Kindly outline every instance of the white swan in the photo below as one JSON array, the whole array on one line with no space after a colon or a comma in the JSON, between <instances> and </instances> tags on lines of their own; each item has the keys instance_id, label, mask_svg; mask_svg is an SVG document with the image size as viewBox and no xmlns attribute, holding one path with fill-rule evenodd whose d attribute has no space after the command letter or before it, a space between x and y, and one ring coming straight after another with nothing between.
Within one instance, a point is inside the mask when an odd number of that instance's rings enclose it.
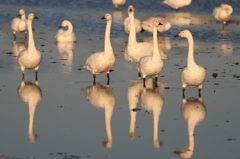
<instances>
[{"instance_id":1,"label":"white swan","mask_svg":"<svg viewBox=\"0 0 240 159\"><path fill-rule=\"evenodd\" d=\"M35 45L34 40L32 29L32 20L35 19L39 19L32 13L31 12L28 16L28 32L29 36L28 43L28 48L26 50L22 50L19 54L18 58L18 62L20 66L22 73L24 79L24 73L25 69L31 69L35 68L36 77L37 79L38 68L39 70L39 65L41 61L42 57L40 52L36 49Z\"/></svg>"},{"instance_id":2,"label":"white swan","mask_svg":"<svg viewBox=\"0 0 240 159\"><path fill-rule=\"evenodd\" d=\"M20 33L24 32L25 34L25 38L27 33L28 27L27 20L26 18L25 11L24 9L20 9L18 16L21 16L21 18L15 17L17 18L14 18L11 22L11 27L13 32L14 38L15 40L16 38L16 33Z\"/></svg>"},{"instance_id":3,"label":"white swan","mask_svg":"<svg viewBox=\"0 0 240 159\"><path fill-rule=\"evenodd\" d=\"M24 82L24 80L22 80L21 84L18 89L18 94L20 98L23 102L28 103L29 113L29 125L28 132L29 138L31 142L35 142L35 141L37 137L38 136L34 133L33 129L34 117L36 107L38 103L42 98L42 94L41 89L39 85L38 81L35 81L35 83L29 82Z\"/></svg>"},{"instance_id":4,"label":"white swan","mask_svg":"<svg viewBox=\"0 0 240 159\"><path fill-rule=\"evenodd\" d=\"M130 30L127 47L126 46L125 53L127 57L128 57L129 61L133 61L138 62L142 56L152 55L153 51L153 45L152 43L142 42L137 42L136 39L136 35L134 19L134 8L131 4L128 8L128 12L130 20L131 27ZM160 50L159 51L161 54L163 59L166 59L166 55Z\"/></svg>"},{"instance_id":5,"label":"white swan","mask_svg":"<svg viewBox=\"0 0 240 159\"><path fill-rule=\"evenodd\" d=\"M171 27L171 23L169 21L162 17L149 17L149 18L145 20L142 22L142 26L143 30L150 32L153 32L153 23L152 23L154 19L159 19L163 25L159 25L157 28L158 33L159 32L163 32L168 31Z\"/></svg>"},{"instance_id":6,"label":"white swan","mask_svg":"<svg viewBox=\"0 0 240 159\"><path fill-rule=\"evenodd\" d=\"M106 19L107 21L105 34L104 45L104 52L98 52L91 55L87 59L83 67L81 67L85 69L93 74L94 82L95 84L95 79L96 75L101 75L99 74L105 73L107 74L108 82L109 84L109 75L110 69L114 66L115 62L115 56L112 47L110 39L110 33L112 21L112 17L111 14L105 14L103 18L102 16L102 19Z\"/></svg>"},{"instance_id":7,"label":"white swan","mask_svg":"<svg viewBox=\"0 0 240 159\"><path fill-rule=\"evenodd\" d=\"M195 126L199 124L206 116L207 113L206 108L203 102L201 97L197 98L199 99L193 98L189 98L187 101L184 97L182 100L182 105L181 107L182 115L185 119L187 121L188 127L188 131L189 143L188 148L187 148L183 150L173 152L184 158L191 158L192 155L194 150L194 136L195 138L194 132Z\"/></svg>"},{"instance_id":8,"label":"white swan","mask_svg":"<svg viewBox=\"0 0 240 159\"><path fill-rule=\"evenodd\" d=\"M198 87L200 94L203 84L203 83L206 77L206 70L201 66L196 64L194 58L194 43L192 35L190 31L189 30L186 30L182 31L177 35L174 37L185 37L188 39L188 43L189 47L188 50L187 65L183 70L181 75L182 87L183 95L184 97L184 93L186 86L187 86L191 88Z\"/></svg>"},{"instance_id":9,"label":"white swan","mask_svg":"<svg viewBox=\"0 0 240 159\"><path fill-rule=\"evenodd\" d=\"M105 122L107 137L108 138L107 142L104 143L106 148L111 148L112 146L113 139L112 136L111 125L111 121L112 113L114 108L115 102L115 98L114 94L109 87L110 86L104 86L100 84L95 84L93 85L88 87L83 90L88 101L94 106L98 108L103 108L105 111Z\"/></svg>"},{"instance_id":10,"label":"white swan","mask_svg":"<svg viewBox=\"0 0 240 159\"><path fill-rule=\"evenodd\" d=\"M142 31L142 24L140 20L135 18L134 20L135 28L136 33L138 33ZM124 28L125 32L129 34L130 32L130 27L131 29L130 24L130 18L128 17L127 18L126 17L124 21L123 25L124 23Z\"/></svg>"},{"instance_id":11,"label":"white swan","mask_svg":"<svg viewBox=\"0 0 240 159\"><path fill-rule=\"evenodd\" d=\"M226 23L230 18L233 11L233 9L230 5L226 4L221 4L220 7L218 7L214 8L213 12L212 16L213 14L214 19L223 23L223 28L224 30L224 26Z\"/></svg>"},{"instance_id":12,"label":"white swan","mask_svg":"<svg viewBox=\"0 0 240 159\"><path fill-rule=\"evenodd\" d=\"M64 27L66 27L67 25L68 29L68 30L59 29L55 37L57 42L76 42L77 39L73 31L73 27L71 22L67 20L64 20L61 24L59 28Z\"/></svg>"},{"instance_id":13,"label":"white swan","mask_svg":"<svg viewBox=\"0 0 240 159\"><path fill-rule=\"evenodd\" d=\"M169 51L170 49L171 51L171 41L169 37L159 37L161 36L157 37L158 41L158 46L163 53L165 53ZM153 42L153 36L148 36L150 37L144 37L140 39L144 42L154 43Z\"/></svg>"},{"instance_id":14,"label":"white swan","mask_svg":"<svg viewBox=\"0 0 240 159\"><path fill-rule=\"evenodd\" d=\"M126 2L126 0L112 0L112 2L116 9L118 9L118 7L124 5Z\"/></svg>"},{"instance_id":15,"label":"white swan","mask_svg":"<svg viewBox=\"0 0 240 159\"><path fill-rule=\"evenodd\" d=\"M190 5L192 0L165 0L161 3L168 5L173 8L176 9L177 12L179 10L177 9Z\"/></svg>"},{"instance_id":16,"label":"white swan","mask_svg":"<svg viewBox=\"0 0 240 159\"><path fill-rule=\"evenodd\" d=\"M17 57L21 51L27 49L27 42L26 41L22 42L17 42L15 39L12 44L12 53L15 54L13 55Z\"/></svg>"},{"instance_id":17,"label":"white swan","mask_svg":"<svg viewBox=\"0 0 240 159\"><path fill-rule=\"evenodd\" d=\"M159 19L155 19L153 22L153 54L151 55L142 57L138 63L137 68L138 72L142 74L143 81L143 85L145 88L145 83L146 77L150 77L155 76L156 81L158 77L158 75L162 70L164 66L164 64L161 58L161 54L159 52L157 37L157 29L158 25L162 25Z\"/></svg>"}]
</instances>

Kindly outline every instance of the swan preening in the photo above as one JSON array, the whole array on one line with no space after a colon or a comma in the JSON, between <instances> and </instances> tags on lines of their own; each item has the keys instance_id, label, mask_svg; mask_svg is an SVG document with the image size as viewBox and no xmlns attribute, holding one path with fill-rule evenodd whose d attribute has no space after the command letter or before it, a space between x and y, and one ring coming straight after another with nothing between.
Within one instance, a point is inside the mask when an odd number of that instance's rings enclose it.
<instances>
[{"instance_id":1,"label":"swan preening","mask_svg":"<svg viewBox=\"0 0 240 159\"><path fill-rule=\"evenodd\" d=\"M168 5L173 8L176 9L177 12L179 10L177 9L190 5L192 0L165 0L161 3Z\"/></svg>"},{"instance_id":2,"label":"swan preening","mask_svg":"<svg viewBox=\"0 0 240 159\"><path fill-rule=\"evenodd\" d=\"M24 82L23 78L22 81L18 89L18 94L21 100L26 103L28 104L29 114L29 126L28 131L29 139L31 142L35 142L37 135L34 133L33 128L34 119L35 111L37 105L40 100L41 102L42 96L42 92L40 87L38 81L35 81L35 83L29 82Z\"/></svg>"},{"instance_id":3,"label":"swan preening","mask_svg":"<svg viewBox=\"0 0 240 159\"><path fill-rule=\"evenodd\" d=\"M106 19L107 22L106 27L104 43L104 52L98 52L91 55L87 59L83 67L81 67L85 69L93 74L94 82L95 84L95 79L96 75L101 75L99 74L106 73L107 75L108 81L107 83L109 84L110 77L109 76L110 71L113 66L114 66L115 62L115 56L112 47L110 39L110 33L112 21L112 17L111 14L105 14L103 18L102 16L102 19Z\"/></svg>"},{"instance_id":4,"label":"swan preening","mask_svg":"<svg viewBox=\"0 0 240 159\"><path fill-rule=\"evenodd\" d=\"M16 33L25 33L25 38L27 33L28 27L28 23L26 18L25 11L24 9L20 9L19 12L18 16L21 16L21 18L17 18L19 17L14 18L11 22L11 27L13 32L14 38L15 40L16 38Z\"/></svg>"},{"instance_id":5,"label":"swan preening","mask_svg":"<svg viewBox=\"0 0 240 159\"><path fill-rule=\"evenodd\" d=\"M213 12L212 16L213 14L214 19L223 23L223 28L224 30L224 26L226 23L230 18L233 11L233 9L230 5L226 4L221 4L220 7L218 7L214 8Z\"/></svg>"},{"instance_id":6,"label":"swan preening","mask_svg":"<svg viewBox=\"0 0 240 159\"><path fill-rule=\"evenodd\" d=\"M36 49L35 45L34 40L32 29L32 20L35 19L39 19L32 13L31 12L28 16L28 35L29 33L28 45L27 49L21 51L18 56L18 62L20 66L22 73L22 78L24 78L24 73L25 69L35 69L36 78L37 80L37 75L39 67L39 65L41 61L42 57L40 52Z\"/></svg>"},{"instance_id":7,"label":"swan preening","mask_svg":"<svg viewBox=\"0 0 240 159\"><path fill-rule=\"evenodd\" d=\"M188 50L187 65L183 70L181 75L182 87L183 95L184 97L184 93L186 86L187 86L191 88L198 87L199 93L200 94L204 81L206 77L206 69L201 66L196 64L194 58L194 43L192 35L190 31L189 30L186 30L182 31L174 37L186 37L188 41Z\"/></svg>"},{"instance_id":8,"label":"swan preening","mask_svg":"<svg viewBox=\"0 0 240 159\"><path fill-rule=\"evenodd\" d=\"M152 43L142 42L137 42L136 39L136 33L135 29L134 14L134 8L131 4L128 8L128 12L130 20L131 27L130 30L127 47L126 46L125 53L127 54L126 56L128 57L129 61L132 61L139 62L140 58L144 56L152 55L153 53L153 45ZM161 54L163 59L166 59L166 55L159 49L159 51Z\"/></svg>"},{"instance_id":9,"label":"swan preening","mask_svg":"<svg viewBox=\"0 0 240 159\"><path fill-rule=\"evenodd\" d=\"M142 74L143 82L143 87L147 86L145 84L146 77L150 77L155 76L156 81L158 77L158 75L162 70L164 66L164 64L162 60L161 55L159 52L157 37L157 29L158 25L162 25L159 19L155 19L153 22L153 54L151 55L142 57L138 63L137 67L135 68L139 71L138 72Z\"/></svg>"},{"instance_id":10,"label":"swan preening","mask_svg":"<svg viewBox=\"0 0 240 159\"><path fill-rule=\"evenodd\" d=\"M118 9L118 7L124 5L126 2L126 0L112 0L112 2L116 9Z\"/></svg>"},{"instance_id":11,"label":"swan preening","mask_svg":"<svg viewBox=\"0 0 240 159\"><path fill-rule=\"evenodd\" d=\"M68 30L59 29L55 37L57 42L76 42L77 39L73 31L73 27L71 22L67 20L65 20L61 23L60 28L62 27L66 27L67 25L68 29Z\"/></svg>"},{"instance_id":12,"label":"swan preening","mask_svg":"<svg viewBox=\"0 0 240 159\"><path fill-rule=\"evenodd\" d=\"M205 118L207 113L206 108L203 102L201 97L200 97L197 99L192 97L186 100L184 97L182 100L182 104L181 109L182 115L187 122L188 126L188 130L189 144L187 148L183 150L178 151L174 151L174 152L183 158L191 158L192 155L194 150L194 130L196 125L197 125Z\"/></svg>"},{"instance_id":13,"label":"swan preening","mask_svg":"<svg viewBox=\"0 0 240 159\"><path fill-rule=\"evenodd\" d=\"M145 30L149 32L153 32L153 20L158 19L160 20L163 25L159 25L157 28L158 33L159 32L163 32L168 31L171 27L171 23L169 21L162 17L149 17L149 18L145 20L142 22L142 26L143 30Z\"/></svg>"}]
</instances>

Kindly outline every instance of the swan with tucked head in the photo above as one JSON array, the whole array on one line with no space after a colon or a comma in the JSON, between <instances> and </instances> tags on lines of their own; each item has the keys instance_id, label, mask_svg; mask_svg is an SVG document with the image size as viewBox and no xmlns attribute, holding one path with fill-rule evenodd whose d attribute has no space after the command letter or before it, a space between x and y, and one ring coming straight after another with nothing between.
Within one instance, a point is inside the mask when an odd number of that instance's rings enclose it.
<instances>
[{"instance_id":1,"label":"swan with tucked head","mask_svg":"<svg viewBox=\"0 0 240 159\"><path fill-rule=\"evenodd\" d=\"M36 49L34 41L34 38L32 30L32 20L35 19L39 19L32 13L31 12L28 16L28 35L29 33L28 45L27 49L21 51L18 56L18 62L20 66L22 73L22 78L24 78L24 73L25 69L35 69L36 78L37 80L37 75L39 67L39 65L41 61L42 57L40 51Z\"/></svg>"},{"instance_id":2,"label":"swan with tucked head","mask_svg":"<svg viewBox=\"0 0 240 159\"><path fill-rule=\"evenodd\" d=\"M154 23L152 23L154 19L159 19L163 25L159 25L157 28L158 33L159 32L163 32L168 31L171 27L171 23L169 21L162 17L149 17L149 18L142 22L142 26L143 30L145 30L149 32L153 32L153 26L152 24Z\"/></svg>"},{"instance_id":3,"label":"swan with tucked head","mask_svg":"<svg viewBox=\"0 0 240 159\"><path fill-rule=\"evenodd\" d=\"M196 64L194 58L194 43L192 35L190 31L188 30L186 30L182 31L174 37L183 37L187 38L189 47L188 50L187 65L183 70L181 76L182 85L183 97L185 89L187 86L191 88L198 87L199 93L200 94L204 81L206 77L206 70L201 66Z\"/></svg>"},{"instance_id":4,"label":"swan with tucked head","mask_svg":"<svg viewBox=\"0 0 240 159\"><path fill-rule=\"evenodd\" d=\"M108 85L109 83L110 78L109 75L110 71L114 65L115 63L115 56L112 47L110 39L110 33L112 21L112 17L111 14L105 14L103 18L102 16L102 19L106 19L107 23L106 26L104 44L104 51L102 52L98 52L93 54L88 57L83 67L81 67L85 69L93 74L94 82L95 83L96 74L97 75L99 75L106 72L108 80Z\"/></svg>"},{"instance_id":5,"label":"swan with tucked head","mask_svg":"<svg viewBox=\"0 0 240 159\"><path fill-rule=\"evenodd\" d=\"M71 22L67 20L64 20L61 24L59 28L66 27L68 27L68 30L59 29L55 37L57 42L76 42L77 39L73 31L73 27Z\"/></svg>"},{"instance_id":6,"label":"swan with tucked head","mask_svg":"<svg viewBox=\"0 0 240 159\"><path fill-rule=\"evenodd\" d=\"M112 0L112 2L116 9L118 9L118 7L124 5L126 2L126 0Z\"/></svg>"},{"instance_id":7,"label":"swan with tucked head","mask_svg":"<svg viewBox=\"0 0 240 159\"><path fill-rule=\"evenodd\" d=\"M226 4L221 4L220 7L218 7L214 8L213 12L212 16L213 14L214 19L223 23L223 28L224 30L224 26L226 23L230 18L233 11L233 9L230 5Z\"/></svg>"},{"instance_id":8,"label":"swan with tucked head","mask_svg":"<svg viewBox=\"0 0 240 159\"><path fill-rule=\"evenodd\" d=\"M179 10L177 9L190 5L192 0L165 0L161 3L168 5L173 8L176 9L177 12Z\"/></svg>"},{"instance_id":9,"label":"swan with tucked head","mask_svg":"<svg viewBox=\"0 0 240 159\"><path fill-rule=\"evenodd\" d=\"M140 58L144 56L152 55L153 53L153 45L152 43L144 42L137 42L136 39L136 31L134 25L135 27L134 16L134 10L135 10L133 6L131 4L128 8L128 12L130 20L130 26L131 26L128 40L128 44L125 50L125 53L129 56L127 56L130 62L131 61L139 62ZM165 54L159 49L159 53L160 52L163 59L167 59Z\"/></svg>"},{"instance_id":10,"label":"swan with tucked head","mask_svg":"<svg viewBox=\"0 0 240 159\"><path fill-rule=\"evenodd\" d=\"M19 12L18 16L21 16L21 18L17 18L19 17L14 18L11 22L11 27L13 32L14 38L15 40L16 38L16 33L25 33L25 38L27 33L28 27L26 16L25 11L24 9L20 9Z\"/></svg>"},{"instance_id":11,"label":"swan with tucked head","mask_svg":"<svg viewBox=\"0 0 240 159\"><path fill-rule=\"evenodd\" d=\"M156 81L158 77L158 75L162 70L164 66L164 64L162 60L161 55L159 52L157 36L157 29L158 25L162 25L159 19L155 19L152 23L153 27L153 54L151 55L142 57L138 63L137 67L135 68L139 71L138 72L142 74L143 82L143 87L145 87L145 83L146 77L150 77L155 76Z\"/></svg>"}]
</instances>

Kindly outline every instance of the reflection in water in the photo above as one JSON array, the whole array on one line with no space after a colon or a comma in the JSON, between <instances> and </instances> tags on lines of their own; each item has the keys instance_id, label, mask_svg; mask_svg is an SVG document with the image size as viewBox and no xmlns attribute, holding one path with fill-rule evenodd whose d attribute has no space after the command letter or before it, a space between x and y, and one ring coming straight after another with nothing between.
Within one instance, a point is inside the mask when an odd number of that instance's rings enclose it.
<instances>
[{"instance_id":1,"label":"reflection in water","mask_svg":"<svg viewBox=\"0 0 240 159\"><path fill-rule=\"evenodd\" d=\"M61 56L61 60L63 60L63 66L65 74L67 72L71 72L72 70L73 51L75 48L76 43L74 42L57 42L56 45L57 49Z\"/></svg>"},{"instance_id":2,"label":"reflection in water","mask_svg":"<svg viewBox=\"0 0 240 159\"><path fill-rule=\"evenodd\" d=\"M158 46L164 53L168 52L171 48L170 38L168 37L157 37L158 39ZM142 41L145 42L153 43L153 36L148 36L150 37L144 37L143 36Z\"/></svg>"},{"instance_id":3,"label":"reflection in water","mask_svg":"<svg viewBox=\"0 0 240 159\"><path fill-rule=\"evenodd\" d=\"M156 148L161 146L160 142L158 138L158 127L159 117L161 113L162 107L164 103L164 98L163 98L161 93L166 85L166 82L162 80L158 80L157 83L158 87L154 87L156 86L155 80L149 79L147 80L146 81L146 87L144 88L141 86L143 85L142 80L136 80L134 84L128 88L128 98L130 114L130 124L129 135L131 139L133 139L135 135L135 131L136 115L137 111L133 111L137 109L137 103L139 102L142 108L146 110L154 112L153 113L153 126L154 124L153 131L153 144Z\"/></svg>"},{"instance_id":4,"label":"reflection in water","mask_svg":"<svg viewBox=\"0 0 240 159\"><path fill-rule=\"evenodd\" d=\"M113 139L112 138L111 125L111 121L112 113L114 108L115 102L115 98L114 94L109 87L109 85L105 86L102 85L97 83L98 84L94 84L91 86L87 87L83 90L85 94L88 101L94 106L98 108L103 108L105 111L105 123L107 136L108 140L104 143L104 146L107 148L111 148Z\"/></svg>"},{"instance_id":5,"label":"reflection in water","mask_svg":"<svg viewBox=\"0 0 240 159\"><path fill-rule=\"evenodd\" d=\"M180 151L175 151L174 153L178 154L183 158L189 158L192 156L194 149L194 136L195 136L194 132L195 126L205 118L207 113L206 108L203 102L201 97L200 97L197 99L192 97L187 100L184 97L182 100L182 107L181 105L182 116L184 117L188 124L188 128L189 144L188 148L185 149Z\"/></svg>"},{"instance_id":6,"label":"reflection in water","mask_svg":"<svg viewBox=\"0 0 240 159\"><path fill-rule=\"evenodd\" d=\"M42 98L42 94L41 89L39 85L38 81L35 81L35 83L29 82L24 82L24 80L23 79L18 89L18 94L20 98L23 102L27 103L29 108L29 125L28 132L29 138L31 142L35 142L37 135L34 133L33 128L34 119L35 111L36 107L38 103Z\"/></svg>"},{"instance_id":7,"label":"reflection in water","mask_svg":"<svg viewBox=\"0 0 240 159\"><path fill-rule=\"evenodd\" d=\"M220 41L217 43L216 42L216 47L220 49L218 50L223 54L228 55L232 54L233 48L232 43L231 45L232 39L232 32L227 30L214 30L214 31L213 35L217 37L216 38Z\"/></svg>"},{"instance_id":8,"label":"reflection in water","mask_svg":"<svg viewBox=\"0 0 240 159\"><path fill-rule=\"evenodd\" d=\"M114 10L112 13L113 18L113 22L120 24L122 24L125 16L125 13L123 11L119 10Z\"/></svg>"},{"instance_id":9,"label":"reflection in water","mask_svg":"<svg viewBox=\"0 0 240 159\"><path fill-rule=\"evenodd\" d=\"M23 50L27 49L27 44L26 40L23 42L17 42L15 39L12 44L12 54L13 52L14 56L18 56L19 53Z\"/></svg>"}]
</instances>

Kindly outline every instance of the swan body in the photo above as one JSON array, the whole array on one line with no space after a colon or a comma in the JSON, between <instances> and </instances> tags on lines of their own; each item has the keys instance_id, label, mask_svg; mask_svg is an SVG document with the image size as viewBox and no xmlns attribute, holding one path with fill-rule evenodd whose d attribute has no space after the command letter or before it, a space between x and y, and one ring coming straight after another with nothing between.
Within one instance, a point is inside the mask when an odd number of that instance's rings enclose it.
<instances>
[{"instance_id":1,"label":"swan body","mask_svg":"<svg viewBox=\"0 0 240 159\"><path fill-rule=\"evenodd\" d=\"M142 26L143 30L145 30L149 32L153 32L153 23L152 23L154 19L159 19L163 25L159 25L157 28L158 33L159 32L163 32L168 31L171 27L171 23L169 21L162 17L149 17L148 19L142 22Z\"/></svg>"},{"instance_id":2,"label":"swan body","mask_svg":"<svg viewBox=\"0 0 240 159\"><path fill-rule=\"evenodd\" d=\"M153 53L153 45L152 43L144 42L137 42L136 39L136 35L134 19L134 8L131 4L128 8L128 12L130 21L130 26L131 26L129 35L128 42L127 46L125 50L126 57L128 57L129 61L132 61L139 62L140 58L144 56L152 55ZM162 53L162 58L165 59L166 59L166 57L162 51L160 50L161 55Z\"/></svg>"},{"instance_id":3,"label":"swan body","mask_svg":"<svg viewBox=\"0 0 240 159\"><path fill-rule=\"evenodd\" d=\"M60 28L62 27L66 27L67 25L68 29L68 30L59 29L55 37L57 42L76 42L77 39L73 31L73 27L71 22L67 20L65 20L61 23Z\"/></svg>"},{"instance_id":4,"label":"swan body","mask_svg":"<svg viewBox=\"0 0 240 159\"><path fill-rule=\"evenodd\" d=\"M181 76L181 80L182 82L183 94L187 85L189 87L191 88L198 87L199 89L199 94L200 92L202 87L205 79L206 77L206 70L201 66L196 64L194 58L194 43L192 35L190 31L189 30L185 30L183 31L182 31L177 35L174 37L186 37L188 40L189 45L187 61L187 65L183 70Z\"/></svg>"},{"instance_id":5,"label":"swan body","mask_svg":"<svg viewBox=\"0 0 240 159\"><path fill-rule=\"evenodd\" d=\"M164 0L162 3L167 5L175 9L176 9L177 12L179 10L177 9L190 5L192 0Z\"/></svg>"},{"instance_id":6,"label":"swan body","mask_svg":"<svg viewBox=\"0 0 240 159\"><path fill-rule=\"evenodd\" d=\"M112 141L111 122L112 113L114 108L115 102L115 98L114 94L110 88L108 87L110 86L104 86L100 84L95 84L93 85L88 87L83 90L88 101L94 106L98 108L103 108L105 111L105 123L108 140L104 144L106 148L111 148L112 146Z\"/></svg>"},{"instance_id":7,"label":"swan body","mask_svg":"<svg viewBox=\"0 0 240 159\"><path fill-rule=\"evenodd\" d=\"M104 48L104 52L98 52L91 55L87 59L83 67L81 67L92 73L94 78L94 83L95 81L95 76L104 73L106 73L108 78L108 83L109 81L109 75L110 69L114 66L115 62L115 58L111 43L110 38L110 33L112 20L112 16L109 14L105 14L103 18L101 19L106 19L107 21L105 35Z\"/></svg>"},{"instance_id":8,"label":"swan body","mask_svg":"<svg viewBox=\"0 0 240 159\"><path fill-rule=\"evenodd\" d=\"M21 51L18 56L18 62L20 66L22 73L24 79L24 70L27 69L35 69L36 77L37 79L38 68L39 70L39 65L41 61L42 57L40 52L36 49L35 45L34 40L32 29L32 20L35 19L39 19L32 13L31 12L28 16L28 32L29 36L28 43L28 48L24 50Z\"/></svg>"},{"instance_id":9,"label":"swan body","mask_svg":"<svg viewBox=\"0 0 240 159\"><path fill-rule=\"evenodd\" d=\"M126 2L126 0L112 0L112 2L116 9L120 6L124 5Z\"/></svg>"},{"instance_id":10,"label":"swan body","mask_svg":"<svg viewBox=\"0 0 240 159\"><path fill-rule=\"evenodd\" d=\"M137 68L138 72L142 74L143 79L144 83L144 88L145 86L145 79L146 77L150 77L155 76L155 78L157 78L159 73L162 71L164 64L161 58L161 54L159 52L157 37L157 27L158 25L162 25L159 19L157 19L153 21L153 48L154 46L153 54L151 55L142 57L138 63Z\"/></svg>"},{"instance_id":11,"label":"swan body","mask_svg":"<svg viewBox=\"0 0 240 159\"><path fill-rule=\"evenodd\" d=\"M34 133L33 129L34 117L36 107L39 101L41 101L42 97L42 92L40 87L38 81L35 81L35 83L29 82L24 82L24 80L22 80L21 84L18 89L18 94L20 98L23 102L28 103L29 113L29 127L28 132L29 138L31 142L35 142L35 141L37 137L38 136Z\"/></svg>"},{"instance_id":12,"label":"swan body","mask_svg":"<svg viewBox=\"0 0 240 159\"><path fill-rule=\"evenodd\" d=\"M138 33L142 31L142 24L140 20L135 18L134 20L135 28L136 33ZM123 25L124 23L124 28L125 32L129 34L130 32L130 27L131 29L130 24L130 20L128 16L127 19L126 17L124 21Z\"/></svg>"},{"instance_id":13,"label":"swan body","mask_svg":"<svg viewBox=\"0 0 240 159\"><path fill-rule=\"evenodd\" d=\"M224 24L226 24L226 23L230 18L233 11L233 9L230 5L226 4L221 4L220 7L218 7L214 8L213 12L212 16L213 14L214 19L223 23L223 27L224 29Z\"/></svg>"},{"instance_id":14,"label":"swan body","mask_svg":"<svg viewBox=\"0 0 240 159\"><path fill-rule=\"evenodd\" d=\"M16 37L16 33L25 33L25 37L28 29L28 25L26 17L25 11L24 9L20 9L19 12L19 14L18 15L22 17L20 18L17 17L15 18L11 21L11 26L13 33L15 39Z\"/></svg>"}]
</instances>

